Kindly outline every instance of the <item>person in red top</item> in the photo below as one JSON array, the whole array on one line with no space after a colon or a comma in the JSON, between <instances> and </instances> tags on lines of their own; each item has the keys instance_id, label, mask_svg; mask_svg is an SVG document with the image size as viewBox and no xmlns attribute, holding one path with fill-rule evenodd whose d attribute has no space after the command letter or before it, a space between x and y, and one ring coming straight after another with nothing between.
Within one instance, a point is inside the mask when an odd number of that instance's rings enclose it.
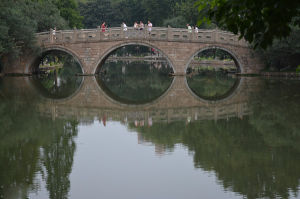
<instances>
[{"instance_id":1,"label":"person in red top","mask_svg":"<svg viewBox=\"0 0 300 199\"><path fill-rule=\"evenodd\" d=\"M105 22L103 22L101 26L102 33L103 32L105 32L106 26L105 27Z\"/></svg>"}]
</instances>

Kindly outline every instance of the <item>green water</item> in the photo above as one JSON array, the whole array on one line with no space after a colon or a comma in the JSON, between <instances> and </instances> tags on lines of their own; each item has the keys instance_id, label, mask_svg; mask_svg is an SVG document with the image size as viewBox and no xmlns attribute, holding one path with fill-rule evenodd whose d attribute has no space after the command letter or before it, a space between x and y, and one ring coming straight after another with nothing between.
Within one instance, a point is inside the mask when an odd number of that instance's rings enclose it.
<instances>
[{"instance_id":1,"label":"green water","mask_svg":"<svg viewBox=\"0 0 300 199\"><path fill-rule=\"evenodd\" d=\"M239 84L229 98L221 93L223 100L200 105L201 96L195 96L196 91L186 88L187 85L175 90L171 87L164 95L163 99L157 101L151 106L144 105L134 106L109 100L109 95L99 87L95 77L85 77L81 87L67 99L55 100L42 94L31 78L11 78L7 77L0 80L0 198L131 198L299 198L300 170L300 80L248 78L238 79ZM182 90L191 95L180 100ZM171 104L162 105L165 96ZM210 92L214 85L219 89L218 84L211 83L209 86ZM187 104L194 101L200 104ZM228 85L224 79L218 79Z\"/></svg>"}]
</instances>

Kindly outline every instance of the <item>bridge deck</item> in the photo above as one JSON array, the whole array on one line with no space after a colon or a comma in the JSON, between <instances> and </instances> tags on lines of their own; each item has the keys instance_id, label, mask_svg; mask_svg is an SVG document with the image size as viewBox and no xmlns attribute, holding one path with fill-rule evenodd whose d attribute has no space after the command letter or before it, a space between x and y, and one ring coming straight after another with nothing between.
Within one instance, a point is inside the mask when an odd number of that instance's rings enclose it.
<instances>
[{"instance_id":1,"label":"bridge deck","mask_svg":"<svg viewBox=\"0 0 300 199\"><path fill-rule=\"evenodd\" d=\"M231 45L248 47L248 43L242 39L240 40L238 36L228 32L215 29L208 30L204 29L199 29L197 33L193 30L173 28L156 27L152 28L151 32L147 31L147 29L141 30L137 30L132 28L128 28L126 32L120 27L112 27L114 28L109 28L103 33L100 28L96 29L67 30L56 31L55 36L53 35L51 31L47 32L37 33L38 38L39 42L44 43L59 43L64 42L69 43L84 42L82 41L89 42L107 41L116 40L134 40L138 39L143 40L175 41L182 42L218 43L231 44Z\"/></svg>"}]
</instances>

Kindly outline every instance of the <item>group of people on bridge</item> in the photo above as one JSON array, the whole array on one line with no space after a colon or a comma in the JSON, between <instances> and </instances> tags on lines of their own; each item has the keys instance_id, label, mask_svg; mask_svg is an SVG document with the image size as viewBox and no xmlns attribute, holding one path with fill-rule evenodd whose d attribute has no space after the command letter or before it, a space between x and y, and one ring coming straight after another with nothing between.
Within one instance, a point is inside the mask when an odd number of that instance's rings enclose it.
<instances>
[{"instance_id":1,"label":"group of people on bridge","mask_svg":"<svg viewBox=\"0 0 300 199\"><path fill-rule=\"evenodd\" d=\"M134 21L133 28L135 30L144 30L145 28L145 26L143 22L141 20L138 24L137 20L135 23ZM187 26L188 32L192 33L193 32L198 33L198 27L196 26L192 26L188 24L185 26ZM148 19L148 23L146 24L146 28L149 34L150 35L153 26L151 22ZM56 38L56 26L54 29L50 29L51 39L51 40L55 40ZM101 28L101 32L106 32L107 28L106 22L103 22L100 27ZM121 27L123 31L127 31L129 29L124 21L121 25Z\"/></svg>"},{"instance_id":2,"label":"group of people on bridge","mask_svg":"<svg viewBox=\"0 0 300 199\"><path fill-rule=\"evenodd\" d=\"M144 30L145 26L143 22L141 20L139 23L136 21L133 26L134 30ZM150 35L151 30L152 32L152 27L153 27L152 23L148 20L148 22L146 26L147 29ZM101 26L101 31L104 32L108 29L107 28L106 22L103 22ZM124 21L121 25L121 27L123 31L127 31L128 29L128 28L125 22Z\"/></svg>"},{"instance_id":3,"label":"group of people on bridge","mask_svg":"<svg viewBox=\"0 0 300 199\"><path fill-rule=\"evenodd\" d=\"M197 26L193 26L193 27L189 24L186 25L188 29L188 32L192 33L193 29L195 33L198 33L198 27Z\"/></svg>"}]
</instances>

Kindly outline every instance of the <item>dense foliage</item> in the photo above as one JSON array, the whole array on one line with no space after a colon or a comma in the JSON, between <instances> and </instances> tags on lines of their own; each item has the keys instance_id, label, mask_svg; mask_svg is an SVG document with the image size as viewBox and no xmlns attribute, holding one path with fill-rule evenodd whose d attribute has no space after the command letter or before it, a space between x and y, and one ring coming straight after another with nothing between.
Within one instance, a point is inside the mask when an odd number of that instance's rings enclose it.
<instances>
[{"instance_id":1,"label":"dense foliage","mask_svg":"<svg viewBox=\"0 0 300 199\"><path fill-rule=\"evenodd\" d=\"M186 24L189 23L195 25L197 21L198 14L197 9L194 5L196 0L126 0L92 0L83 3L79 3L79 7L81 15L85 17L83 22L86 27L91 28L95 28L100 25L101 25L104 20L109 26L119 26L123 22L130 26L132 26L135 21L142 21L146 24L149 19L155 26L169 25L173 27L186 27Z\"/></svg>"},{"instance_id":2,"label":"dense foliage","mask_svg":"<svg viewBox=\"0 0 300 199\"><path fill-rule=\"evenodd\" d=\"M266 58L269 69L275 71L295 71L295 69L299 64L300 66L300 27L292 27L292 30L289 37L286 38L281 40L276 39L273 44L272 46L271 46L263 52Z\"/></svg>"},{"instance_id":3,"label":"dense foliage","mask_svg":"<svg viewBox=\"0 0 300 199\"><path fill-rule=\"evenodd\" d=\"M34 180L37 174L41 173L45 180L49 198L67 198L70 187L70 174L72 169L74 153L76 148L74 139L77 135L78 129L77 130L78 122L74 120L57 119L54 121L50 118L42 117L35 111L33 105L40 101L30 90L22 88L16 95L16 87L20 88L20 85L24 85L24 79L19 78L18 80L14 79L9 81L5 84L0 84L0 127L0 134L1 138L0 143L0 198L28 198L29 193L37 192L38 188Z\"/></svg>"},{"instance_id":4,"label":"dense foliage","mask_svg":"<svg viewBox=\"0 0 300 199\"><path fill-rule=\"evenodd\" d=\"M291 25L296 26L300 26L300 1L288 0L284 1L272 0L267 1L253 0L198 0L199 10L203 13L202 20L206 17L217 22L218 26L231 31L236 34L239 34L255 46L259 46L265 48L271 44L275 38L281 39L287 37L291 31Z\"/></svg>"},{"instance_id":5,"label":"dense foliage","mask_svg":"<svg viewBox=\"0 0 300 199\"><path fill-rule=\"evenodd\" d=\"M26 50L26 51L35 49L35 40L34 33L37 32L47 31L51 28L57 27L57 29L62 29L75 27L82 27L81 22L82 18L77 10L77 3L73 0L20 0L16 1L12 0L2 0L0 6L0 59L9 55L18 55Z\"/></svg>"}]
</instances>

